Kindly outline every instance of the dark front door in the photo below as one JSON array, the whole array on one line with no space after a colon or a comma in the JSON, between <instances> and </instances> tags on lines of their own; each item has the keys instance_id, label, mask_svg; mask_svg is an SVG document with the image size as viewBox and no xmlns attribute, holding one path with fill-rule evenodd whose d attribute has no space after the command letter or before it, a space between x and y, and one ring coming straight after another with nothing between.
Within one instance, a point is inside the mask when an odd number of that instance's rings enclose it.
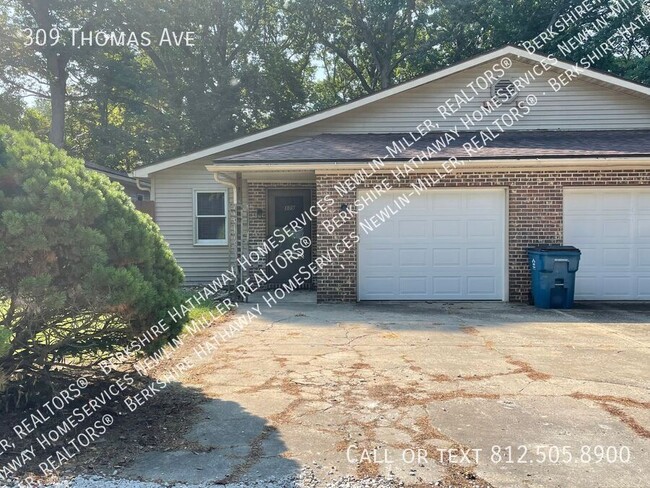
<instances>
[{"instance_id":1,"label":"dark front door","mask_svg":"<svg viewBox=\"0 0 650 488\"><path fill-rule=\"evenodd\" d=\"M268 227L269 235L273 234L274 230L287 226L309 208L311 204L311 190L269 190L268 195ZM301 237L305 236L311 239L311 223L308 219L304 219L306 224L274 250L270 256L277 272L271 279L271 284L278 285L287 282L293 275L297 273L299 268L310 263L312 257L311 246L305 249L302 257L293 254L292 262L287 263L285 259L277 257L281 254L286 253L291 249L293 244L299 242ZM267 272L272 273L274 268L269 268ZM282 269L280 267L287 265Z\"/></svg>"}]
</instances>

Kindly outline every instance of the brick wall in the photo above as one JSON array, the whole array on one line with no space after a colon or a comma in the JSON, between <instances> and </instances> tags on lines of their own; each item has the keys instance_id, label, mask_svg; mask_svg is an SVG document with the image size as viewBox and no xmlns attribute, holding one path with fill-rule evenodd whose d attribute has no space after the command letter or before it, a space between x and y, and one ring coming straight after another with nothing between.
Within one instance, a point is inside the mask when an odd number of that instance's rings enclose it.
<instances>
[{"instance_id":1,"label":"brick wall","mask_svg":"<svg viewBox=\"0 0 650 488\"><path fill-rule=\"evenodd\" d=\"M611 186L650 185L650 170L628 170L554 171L475 172L459 171L449 174L437 185L443 188L476 187L504 187L508 189L508 248L509 300L518 302L526 301L530 285L526 249L532 245L562 243L563 187L588 186ZM340 301L355 301L357 288L357 267L356 252L351 249L319 274L318 300L327 302ZM340 205L344 203L353 208L356 195L354 191L340 197L333 186L349 175L338 174L317 174L317 197L322 200L329 193L337 203L320 216L319 220L330 219L340 211ZM331 235L319 224L317 236L317 256L325 253L328 248L334 246L343 236L355 231L357 220L353 217ZM409 180L397 182L390 172L373 175L364 182L363 187L370 187L387 177L394 188L407 187L423 174L411 174Z\"/></svg>"},{"instance_id":2,"label":"brick wall","mask_svg":"<svg viewBox=\"0 0 650 488\"><path fill-rule=\"evenodd\" d=\"M357 285L356 278L357 260L356 251L352 249L342 254L331 253L335 260L318 273L318 301L326 302L345 301L356 301ZM344 196L339 196L334 186L348 175L334 174L331 175L317 175L316 181L317 197L318 201L325 201L327 195L333 196L335 204L330 206L318 216L319 222L331 219L341 211L341 205L345 204L353 209L357 191L352 191ZM318 224L316 243L316 256L325 255L328 249L333 247L340 242L341 238L354 232L356 228L356 218L351 218L333 233L328 233L322 225Z\"/></svg>"},{"instance_id":3,"label":"brick wall","mask_svg":"<svg viewBox=\"0 0 650 488\"><path fill-rule=\"evenodd\" d=\"M245 222L246 222L244 234L244 254L262 245L271 232L268 228L268 190L281 189L309 189L312 193L312 199L311 206L316 202L316 188L315 183L285 182L246 182L248 195L247 204L245 210ZM316 229L317 225L315 221L312 225L312 254L315 254ZM250 277L262 266L252 266L248 273Z\"/></svg>"}]
</instances>

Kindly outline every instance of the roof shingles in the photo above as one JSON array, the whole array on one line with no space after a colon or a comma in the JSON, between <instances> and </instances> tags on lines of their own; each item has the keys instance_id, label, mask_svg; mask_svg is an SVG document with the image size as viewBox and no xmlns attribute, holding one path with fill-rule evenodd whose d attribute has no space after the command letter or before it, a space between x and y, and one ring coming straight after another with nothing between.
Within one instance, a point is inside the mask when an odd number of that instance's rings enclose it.
<instances>
[{"instance_id":1,"label":"roof shingles","mask_svg":"<svg viewBox=\"0 0 650 488\"><path fill-rule=\"evenodd\" d=\"M421 137L419 133L355 134L323 134L269 147L217 159L216 163L322 162L369 161L376 158L400 160L408 160L426 154L430 160L443 160L453 156L462 159L489 159L609 156L630 157L650 154L650 130L572 131L515 131L496 133L498 137L470 155L463 146L474 138L482 146L481 135L477 132L463 132L445 147L437 144L440 150L436 150L436 141L445 141L444 133L429 133ZM404 149L397 154L391 155L388 148L395 146ZM435 154L427 149L434 148Z\"/></svg>"}]
</instances>

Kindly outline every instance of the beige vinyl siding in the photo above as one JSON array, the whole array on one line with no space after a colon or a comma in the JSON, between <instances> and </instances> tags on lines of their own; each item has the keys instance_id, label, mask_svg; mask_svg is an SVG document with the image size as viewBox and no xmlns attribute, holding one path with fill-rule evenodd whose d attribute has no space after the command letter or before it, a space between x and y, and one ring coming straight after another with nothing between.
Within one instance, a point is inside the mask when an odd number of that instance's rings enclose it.
<instances>
[{"instance_id":1,"label":"beige vinyl siding","mask_svg":"<svg viewBox=\"0 0 650 488\"><path fill-rule=\"evenodd\" d=\"M516 130L544 129L549 130L650 129L650 100L577 78L555 94L548 82L551 77L557 77L557 73L550 71L537 79L521 92L520 99L531 93L538 97L539 102L524 119L515 124L511 129ZM349 112L315 123L292 132L295 137L325 133L382 133L415 131L418 124L427 118L439 124L441 130L447 130L457 126L459 130L467 130L461 122L461 118L480 108L482 103L491 97L489 89L484 90L471 102L445 120L436 109L463 88L469 94L474 93L464 87L495 63L491 62L474 68L393 96ZM533 66L516 60L510 69L506 71L506 78L512 79L522 75ZM505 105L496 114L469 130L480 130L514 105Z\"/></svg>"},{"instance_id":2,"label":"beige vinyl siding","mask_svg":"<svg viewBox=\"0 0 650 488\"><path fill-rule=\"evenodd\" d=\"M228 214L234 209L231 192L225 186L218 184L206 169L204 162L193 162L156 173L152 182L155 188L156 221L172 250L177 261L184 271L187 284L197 284L209 282L230 267L232 256L231 246L234 244L233 219L229 214L228 241L228 245L207 246L194 244L194 223L193 194L194 190L207 191L228 191Z\"/></svg>"}]
</instances>

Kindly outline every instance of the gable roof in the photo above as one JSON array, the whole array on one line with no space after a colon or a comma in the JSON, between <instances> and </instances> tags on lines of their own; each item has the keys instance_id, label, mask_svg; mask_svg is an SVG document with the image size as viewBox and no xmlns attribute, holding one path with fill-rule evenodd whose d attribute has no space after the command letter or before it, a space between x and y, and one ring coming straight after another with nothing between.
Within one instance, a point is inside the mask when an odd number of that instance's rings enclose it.
<instances>
[{"instance_id":1,"label":"gable roof","mask_svg":"<svg viewBox=\"0 0 650 488\"><path fill-rule=\"evenodd\" d=\"M132 172L131 175L138 178L147 177L152 173L170 168L199 159L209 157L215 157L219 154L233 149L315 123L412 89L507 55L511 55L523 61L539 63L545 60L546 56L531 53L518 47L509 45L502 48L475 57L448 67L347 103L309 115L288 123L239 138L208 148L164 161L141 167ZM582 71L581 76L592 81L619 89L635 95L650 98L650 87L635 83L615 76L591 69ZM574 68L575 64L559 61L553 67L562 70L568 70Z\"/></svg>"}]
</instances>

